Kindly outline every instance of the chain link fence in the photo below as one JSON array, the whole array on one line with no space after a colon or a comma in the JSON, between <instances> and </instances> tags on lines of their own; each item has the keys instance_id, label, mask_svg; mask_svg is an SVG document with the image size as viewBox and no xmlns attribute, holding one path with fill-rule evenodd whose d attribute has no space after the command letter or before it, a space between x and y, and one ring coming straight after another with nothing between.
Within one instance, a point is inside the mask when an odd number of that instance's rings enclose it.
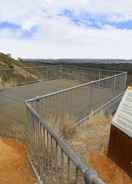
<instances>
[{"instance_id":1,"label":"chain link fence","mask_svg":"<svg viewBox=\"0 0 132 184\"><path fill-rule=\"evenodd\" d=\"M20 70L20 68L8 69L0 69L0 90L9 87L21 85L26 85L30 83L36 83L33 85L26 86L22 88L13 88L9 90L2 90L0 96L1 127L0 136L19 138L29 145L29 158L35 171L39 181L42 183L55 183L60 184L64 183L73 184L71 183L99 184L103 183L94 171L91 171L79 158L76 153L73 152L64 139L65 130L69 131L71 128L73 129L94 114L102 110L113 113L118 105L126 86L127 73L105 70L98 70L90 68L68 65L70 66L62 65L44 65L46 66L34 67L26 67ZM69 81L68 86L72 86L70 88L64 89L65 84L60 86L56 83L54 89L63 88L63 89L49 94L33 98L33 99L26 101L28 120L28 130L26 124L26 116L25 112L24 101L32 95L33 96L39 91L46 87L50 88L49 85L44 85L45 81L52 81L51 86L55 81L63 83ZM67 122L71 122L69 127L67 127ZM39 86L37 82L41 81Z\"/></svg>"},{"instance_id":2,"label":"chain link fence","mask_svg":"<svg viewBox=\"0 0 132 184\"><path fill-rule=\"evenodd\" d=\"M126 87L127 73L125 72L120 73L116 72L104 71L95 71L94 69L95 73L94 78L99 79L92 82L84 83L87 78L87 73L82 75L79 71L80 79L77 77L73 80L80 80L82 84L77 85L73 87L55 92L47 95L39 96L32 99L26 101L26 106L27 108L29 132L28 131L29 139L29 156L31 161L40 181L43 183L58 183L69 183L101 184L103 183L98 177L95 172L91 171L77 156L69 147L64 140L63 136L65 131L67 121L70 121L71 125L70 128L73 128L79 124L82 123L96 112L103 110L111 111L111 113L115 111L115 107L118 106L120 100ZM75 71L70 71L68 76L66 71L66 78L73 79L78 74L73 72ZM93 79L93 69L90 75L89 74L89 79ZM106 77L103 79L101 78Z\"/></svg>"},{"instance_id":3,"label":"chain link fence","mask_svg":"<svg viewBox=\"0 0 132 184\"><path fill-rule=\"evenodd\" d=\"M107 70L97 69L86 67L81 66L57 64L58 65L50 64L51 65L47 64L48 65L44 64L46 65L31 67L24 67L25 70L33 74L38 76L39 80L48 80L65 79L77 81L80 83L82 83L90 81L94 81L100 79L102 79L106 77L115 75L121 73L120 71L115 71Z\"/></svg>"},{"instance_id":4,"label":"chain link fence","mask_svg":"<svg viewBox=\"0 0 132 184\"><path fill-rule=\"evenodd\" d=\"M63 64L56 65L52 65L46 64L42 66L28 67L20 67L16 66L13 68L0 68L0 89L3 89L16 86L20 86L29 84L41 81L61 80L68 80L73 82L73 81L79 84L85 83L89 81L93 81L117 74L121 73L120 72L105 70L95 69L84 67L72 65L61 65ZM75 85L74 83L73 86Z\"/></svg>"}]
</instances>

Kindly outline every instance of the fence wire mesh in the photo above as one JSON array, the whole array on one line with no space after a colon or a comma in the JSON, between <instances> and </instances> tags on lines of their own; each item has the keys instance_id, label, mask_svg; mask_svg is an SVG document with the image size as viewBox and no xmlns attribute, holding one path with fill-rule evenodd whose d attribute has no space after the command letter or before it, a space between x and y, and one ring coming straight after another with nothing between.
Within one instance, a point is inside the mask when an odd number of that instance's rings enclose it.
<instances>
[{"instance_id":1,"label":"fence wire mesh","mask_svg":"<svg viewBox=\"0 0 132 184\"><path fill-rule=\"evenodd\" d=\"M103 108L107 108L113 112L113 110L118 104L126 86L127 74L115 71L99 70L89 68L61 65L46 65L39 67L26 67L20 70L19 67L12 69L0 69L0 89L33 83L33 84L20 88L19 87L3 90L0 93L0 114L1 112L0 120L1 124L0 135L2 136L18 138L29 144L29 155L34 167L43 183L70 183L83 183L102 184L102 182L93 171L91 172L87 167L68 146L63 139L67 125L67 121L69 121L73 127L80 123L84 122L89 115ZM52 94L34 98L26 103L27 107L28 120L28 124L26 124L26 116L24 104L25 100L34 96L43 94L50 93ZM66 88L68 89L53 92L53 91ZM47 84L46 81L53 81ZM35 84L36 81L42 81ZM95 82L88 82L93 81Z\"/></svg>"},{"instance_id":2,"label":"fence wire mesh","mask_svg":"<svg viewBox=\"0 0 132 184\"><path fill-rule=\"evenodd\" d=\"M30 141L29 148L30 160L33 164L38 175L38 179L43 183L48 183L46 184L54 183L59 184L66 183L71 184L75 183L84 184L103 184L103 182L98 177L96 173L87 168L87 167L76 155L69 147L64 141L64 140L57 135L55 131L49 128L46 123L42 121L38 115L31 106L27 105L29 122L31 122L31 124L29 124L29 138L31 142Z\"/></svg>"},{"instance_id":3,"label":"fence wire mesh","mask_svg":"<svg viewBox=\"0 0 132 184\"><path fill-rule=\"evenodd\" d=\"M90 171L78 158L75 153L73 153L63 139L64 137L67 120L73 125L73 127L80 123L98 110L102 110L104 106L106 111L108 107L112 112L116 105L117 106L124 91L126 86L127 73L113 73L117 75L112 76L113 72L112 71L111 75L109 71L106 75L106 71L99 71L93 76L98 80L91 82L81 84L67 89L54 92L50 94L34 98L30 100L26 101L26 103L29 121L28 123L29 127L29 143L30 157L40 178L43 183L74 183L99 184L103 183L97 176L95 173ZM76 76L74 72L70 71L71 76L68 75L69 79L74 79L71 77ZM82 82L86 82L84 81L88 78L81 75L80 80ZM90 79L93 74L93 71L89 76ZM106 78L102 79L105 75Z\"/></svg>"},{"instance_id":4,"label":"fence wire mesh","mask_svg":"<svg viewBox=\"0 0 132 184\"><path fill-rule=\"evenodd\" d=\"M62 134L63 134L64 125L67 120L67 117L71 122L71 123L76 125L76 123L82 122L83 119L85 119L97 109L108 102L115 97L119 97L125 89L126 85L126 78L124 72L123 74L119 74L113 77L108 77L104 79L95 81L80 85L77 86L72 88L60 91L47 95L40 97L39 104L39 115L44 118L42 119L47 123L48 123L50 127L55 129L57 133ZM117 103L119 103L118 100Z\"/></svg>"},{"instance_id":5,"label":"fence wire mesh","mask_svg":"<svg viewBox=\"0 0 132 184\"><path fill-rule=\"evenodd\" d=\"M105 70L99 70L77 66L67 65L51 65L47 64L47 65L31 67L18 67L3 69L5 68L0 68L0 89L6 88L8 87L12 87L20 85L24 85L32 83L39 81L43 81L60 80L68 80L74 82L73 87L75 84L75 82L79 84L82 83L89 82L87 81L92 81L100 79L120 73L120 72Z\"/></svg>"}]
</instances>

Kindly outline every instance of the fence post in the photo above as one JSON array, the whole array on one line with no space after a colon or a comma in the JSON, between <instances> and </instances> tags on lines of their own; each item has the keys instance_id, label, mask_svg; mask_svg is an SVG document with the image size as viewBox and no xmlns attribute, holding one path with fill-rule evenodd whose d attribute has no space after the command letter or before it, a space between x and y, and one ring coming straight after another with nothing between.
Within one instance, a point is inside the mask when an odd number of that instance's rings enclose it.
<instances>
[{"instance_id":1,"label":"fence post","mask_svg":"<svg viewBox=\"0 0 132 184\"><path fill-rule=\"evenodd\" d=\"M37 95L36 99L37 97L35 107L36 111L40 116L41 114L41 101L38 97Z\"/></svg>"},{"instance_id":2,"label":"fence post","mask_svg":"<svg viewBox=\"0 0 132 184\"><path fill-rule=\"evenodd\" d=\"M97 79L101 79L101 71L99 71L99 78Z\"/></svg>"},{"instance_id":3,"label":"fence post","mask_svg":"<svg viewBox=\"0 0 132 184\"><path fill-rule=\"evenodd\" d=\"M90 112L91 114L93 110L92 106L93 108L93 89L94 91L93 86L92 84L90 87L90 93L89 91L90 97Z\"/></svg>"},{"instance_id":4,"label":"fence post","mask_svg":"<svg viewBox=\"0 0 132 184\"><path fill-rule=\"evenodd\" d=\"M100 180L96 172L92 170L87 170L85 173L85 177L84 175L85 179L85 184L105 184L101 179Z\"/></svg>"},{"instance_id":5,"label":"fence post","mask_svg":"<svg viewBox=\"0 0 132 184\"><path fill-rule=\"evenodd\" d=\"M116 92L116 86L117 88L116 83L117 79L115 75L114 80L114 96Z\"/></svg>"},{"instance_id":6,"label":"fence post","mask_svg":"<svg viewBox=\"0 0 132 184\"><path fill-rule=\"evenodd\" d=\"M127 85L127 81L128 75L127 77L127 72L125 72L125 78L124 76L125 80L123 88L124 86L124 88L125 90Z\"/></svg>"}]
</instances>

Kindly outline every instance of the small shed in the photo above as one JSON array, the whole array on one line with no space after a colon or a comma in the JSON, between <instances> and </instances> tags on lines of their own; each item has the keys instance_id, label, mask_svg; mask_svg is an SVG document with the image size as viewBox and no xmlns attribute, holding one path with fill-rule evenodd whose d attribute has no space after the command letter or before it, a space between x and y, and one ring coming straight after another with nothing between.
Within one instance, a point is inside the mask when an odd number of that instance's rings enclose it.
<instances>
[{"instance_id":1,"label":"small shed","mask_svg":"<svg viewBox=\"0 0 132 184\"><path fill-rule=\"evenodd\" d=\"M109 157L113 160L123 169L128 173L128 175L132 177L132 87L128 87L123 97L116 113L112 121L111 129L110 133L110 137L108 153Z\"/></svg>"}]
</instances>

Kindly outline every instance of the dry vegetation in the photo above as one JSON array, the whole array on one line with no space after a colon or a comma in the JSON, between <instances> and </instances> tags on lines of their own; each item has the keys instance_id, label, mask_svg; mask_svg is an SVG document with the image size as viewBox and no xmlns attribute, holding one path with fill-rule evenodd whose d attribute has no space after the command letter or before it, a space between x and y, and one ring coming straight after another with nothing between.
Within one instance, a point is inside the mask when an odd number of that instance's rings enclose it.
<instances>
[{"instance_id":1,"label":"dry vegetation","mask_svg":"<svg viewBox=\"0 0 132 184\"><path fill-rule=\"evenodd\" d=\"M70 130L69 132L67 130L67 135L64 135L64 138L66 138L68 142L80 157L86 162L86 159L89 165L88 156L88 154L92 151L97 151L106 152L108 144L109 139L110 127L111 117L107 117L103 115L99 114L90 118L90 119L75 128L76 129L70 128L70 126L73 127L73 124L69 123L67 123L66 128L63 129L68 129ZM64 126L66 124L65 122Z\"/></svg>"},{"instance_id":2,"label":"dry vegetation","mask_svg":"<svg viewBox=\"0 0 132 184\"><path fill-rule=\"evenodd\" d=\"M80 126L73 130L72 129L73 125L69 120L67 124L65 122L64 125L65 127L62 128L66 131L64 131L64 137L71 146L73 149L85 163L87 163L88 167L94 168L105 183L110 184L132 184L132 179L128 177L128 175L120 168L109 158L107 156L107 151L109 140L110 128L112 117L110 116L105 116L100 114L95 116L94 116ZM70 130L71 128L72 132L68 131L65 130L65 129Z\"/></svg>"},{"instance_id":3,"label":"dry vegetation","mask_svg":"<svg viewBox=\"0 0 132 184\"><path fill-rule=\"evenodd\" d=\"M6 54L0 53L0 88L4 88L13 87L22 83L30 81L38 80L38 77L25 69L24 66L23 62L19 59L16 60L11 57L11 56Z\"/></svg>"},{"instance_id":4,"label":"dry vegetation","mask_svg":"<svg viewBox=\"0 0 132 184\"><path fill-rule=\"evenodd\" d=\"M100 114L99 114L92 117L88 120L79 126L75 128L74 119L73 117L71 120L70 116L66 115L63 125L58 124L56 128L62 133L60 134L71 147L74 151L89 168L94 169L106 184L132 184L132 179L108 157L107 154L109 140L110 130L112 118L111 116L107 116ZM58 169L58 173L54 173L55 178L54 179L54 183L57 183L56 180L60 171ZM53 154L54 154L52 151L51 157L54 161ZM67 179L65 181L63 176L63 183L66 183ZM75 171L71 169L71 172ZM72 176L75 173L71 173ZM63 173L62 171L61 169L61 173Z\"/></svg>"},{"instance_id":5,"label":"dry vegetation","mask_svg":"<svg viewBox=\"0 0 132 184\"><path fill-rule=\"evenodd\" d=\"M63 122L63 125L61 120L57 125L56 120L52 117L50 121L53 129L59 129L59 133L60 133L75 152L88 166L96 170L101 178L108 184L132 184L132 180L128 177L124 171L122 170L113 162L107 157L107 149L109 140L110 128L112 117L99 114L91 118L79 126L75 128L74 125L74 117L72 118L66 115ZM0 154L1 152L0 161L0 184L10 184L14 183L21 184L27 184L25 183L31 184L35 181L29 166L28 165L26 159L26 147L16 141L8 139L0 139ZM37 80L37 77L34 75L38 72L36 71L31 75L29 71L25 71L22 67L21 62L17 62L16 60L12 59L8 55L0 54L0 67L6 67L11 69L15 69L15 73L6 73L1 77L0 75L0 87L6 87L15 86L18 81L24 81L28 79L30 80L32 79ZM49 152L48 158L54 159L53 151L51 157Z\"/></svg>"}]
</instances>

